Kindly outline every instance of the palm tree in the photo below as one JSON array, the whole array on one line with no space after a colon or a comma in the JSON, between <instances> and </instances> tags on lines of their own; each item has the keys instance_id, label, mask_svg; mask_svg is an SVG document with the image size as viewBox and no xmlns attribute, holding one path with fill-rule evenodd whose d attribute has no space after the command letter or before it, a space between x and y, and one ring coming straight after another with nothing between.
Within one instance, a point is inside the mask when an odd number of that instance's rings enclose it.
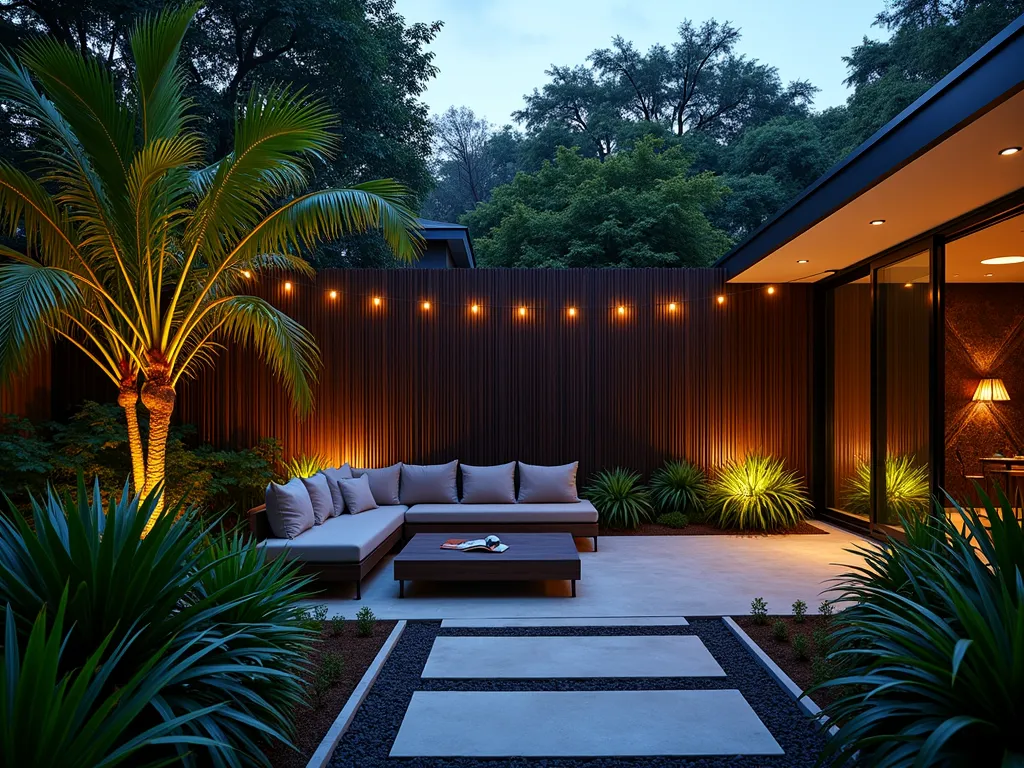
<instances>
[{"instance_id":1,"label":"palm tree","mask_svg":"<svg viewBox=\"0 0 1024 768\"><path fill-rule=\"evenodd\" d=\"M3 118L19 121L34 162L32 175L0 161L0 233L23 243L25 252L0 244L0 254L10 260L0 266L0 376L14 376L57 337L74 345L114 383L127 418L134 488L145 495L162 485L166 443L178 382L211 362L225 342L247 345L262 356L289 391L297 411L308 413L320 360L315 341L306 329L261 298L244 294L247 282L268 269L312 273L301 253L325 239L378 228L399 259L416 259L422 243L403 186L391 180L373 181L342 189L307 191L314 165L330 156L335 146L331 115L319 100L281 85L250 94L236 117L233 153L210 165L203 164L204 138L189 115L178 58L182 39L197 9L191 6L141 18L129 39L134 63L129 83L119 84L103 64L55 40L42 38L25 43L18 59L6 53L0 61L0 97L9 107ZM139 399L151 417L145 451L138 418Z\"/></svg>"}]
</instances>

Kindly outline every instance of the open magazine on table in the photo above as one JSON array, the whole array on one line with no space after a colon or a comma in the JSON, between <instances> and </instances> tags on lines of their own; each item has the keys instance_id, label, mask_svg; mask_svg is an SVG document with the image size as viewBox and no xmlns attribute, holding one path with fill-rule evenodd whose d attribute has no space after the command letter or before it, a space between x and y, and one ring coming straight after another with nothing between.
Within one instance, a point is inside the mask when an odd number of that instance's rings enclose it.
<instances>
[{"instance_id":1,"label":"open magazine on table","mask_svg":"<svg viewBox=\"0 0 1024 768\"><path fill-rule=\"evenodd\" d=\"M501 542L501 540L496 535L491 535L480 539L459 539L455 538L446 540L441 546L442 549L465 551L482 551L500 553L508 550L508 545Z\"/></svg>"}]
</instances>

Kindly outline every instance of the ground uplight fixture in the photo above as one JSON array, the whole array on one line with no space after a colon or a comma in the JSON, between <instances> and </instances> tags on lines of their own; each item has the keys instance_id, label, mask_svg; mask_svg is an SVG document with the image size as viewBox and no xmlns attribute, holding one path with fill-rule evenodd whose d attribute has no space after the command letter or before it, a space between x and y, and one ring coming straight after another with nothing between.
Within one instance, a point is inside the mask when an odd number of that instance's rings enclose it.
<instances>
[{"instance_id":1,"label":"ground uplight fixture","mask_svg":"<svg viewBox=\"0 0 1024 768\"><path fill-rule=\"evenodd\" d=\"M1003 256L984 259L979 263L986 265L1006 265L1024 263L1024 256L1018 255L1014 255L1012 256Z\"/></svg>"},{"instance_id":2,"label":"ground uplight fixture","mask_svg":"<svg viewBox=\"0 0 1024 768\"><path fill-rule=\"evenodd\" d=\"M869 221L870 225L875 226L879 226L883 225L886 221L885 219L876 219Z\"/></svg>"},{"instance_id":3,"label":"ground uplight fixture","mask_svg":"<svg viewBox=\"0 0 1024 768\"><path fill-rule=\"evenodd\" d=\"M998 154L1001 156L1009 156L1017 154L1021 151L1022 147L1018 146L1007 147L1000 150Z\"/></svg>"}]
</instances>

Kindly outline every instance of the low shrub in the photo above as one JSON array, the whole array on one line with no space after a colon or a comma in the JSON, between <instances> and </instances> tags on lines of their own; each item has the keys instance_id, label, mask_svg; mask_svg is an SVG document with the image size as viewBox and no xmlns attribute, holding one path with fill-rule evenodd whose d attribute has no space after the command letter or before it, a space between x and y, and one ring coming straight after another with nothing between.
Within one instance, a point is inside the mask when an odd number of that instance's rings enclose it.
<instances>
[{"instance_id":1,"label":"low shrub","mask_svg":"<svg viewBox=\"0 0 1024 768\"><path fill-rule=\"evenodd\" d=\"M372 611L368 606L364 606L356 613L357 631L358 636L363 637L368 637L372 635L376 621L376 617Z\"/></svg>"},{"instance_id":2,"label":"low shrub","mask_svg":"<svg viewBox=\"0 0 1024 768\"><path fill-rule=\"evenodd\" d=\"M831 632L825 628L820 626L813 629L812 636L815 648L819 654L826 655L830 653L832 649L832 645Z\"/></svg>"},{"instance_id":3,"label":"low shrub","mask_svg":"<svg viewBox=\"0 0 1024 768\"><path fill-rule=\"evenodd\" d=\"M807 608L807 604L802 600L798 599L793 603L792 608L793 615L795 623L803 623L805 620Z\"/></svg>"},{"instance_id":4,"label":"low shrub","mask_svg":"<svg viewBox=\"0 0 1024 768\"><path fill-rule=\"evenodd\" d=\"M886 511L889 519L894 522L901 518L909 519L928 511L930 489L928 467L914 462L911 456L896 456L888 455L885 460ZM871 510L871 467L868 462L862 461L857 464L855 472L849 478L844 488L842 498L844 509L850 513L868 516Z\"/></svg>"},{"instance_id":5,"label":"low shrub","mask_svg":"<svg viewBox=\"0 0 1024 768\"><path fill-rule=\"evenodd\" d=\"M768 620L768 609L766 601L762 597L757 597L752 600L751 607L751 615L755 624L762 625L767 624Z\"/></svg>"},{"instance_id":6,"label":"low shrub","mask_svg":"<svg viewBox=\"0 0 1024 768\"><path fill-rule=\"evenodd\" d=\"M773 531L793 527L805 519L812 507L802 482L795 473L786 470L782 460L759 454L751 454L741 461L731 461L719 468L710 486L708 505L709 519L722 527L743 530Z\"/></svg>"},{"instance_id":7,"label":"low shrub","mask_svg":"<svg viewBox=\"0 0 1024 768\"><path fill-rule=\"evenodd\" d=\"M828 600L823 600L819 606L819 614L823 617L826 622L830 622L833 616L834 612L832 601Z\"/></svg>"},{"instance_id":8,"label":"low shrub","mask_svg":"<svg viewBox=\"0 0 1024 768\"><path fill-rule=\"evenodd\" d=\"M781 642L786 642L790 638L787 623L781 619L776 619L772 625L772 635L775 640Z\"/></svg>"},{"instance_id":9,"label":"low shrub","mask_svg":"<svg viewBox=\"0 0 1024 768\"><path fill-rule=\"evenodd\" d=\"M0 603L15 615L18 633L5 641L5 653L12 654L16 645L27 658L33 622L45 606L60 605L66 584L74 585L63 619L73 640L63 646L57 668L59 677L86 669L99 648L119 649L116 664L104 663L102 680L95 681L97 701L129 686L142 669L148 672L145 693L151 705L144 716L118 723L124 732L114 742L122 746L162 721L168 739L147 749L146 758L185 764L266 765L267 741L290 742L296 708L304 699L302 677L312 645L312 633L305 627L300 604L309 580L298 577L297 566L282 558L268 562L265 553L239 534L214 534L216 523L203 527L199 510L171 503L145 537L140 536L158 500L157 492L142 500L129 495L126 484L119 498L110 498L105 509L98 483L89 494L80 478L76 495L62 498L51 488L42 502L32 498L33 526L16 512L0 518ZM25 722L26 737L45 742L47 722L65 717L55 708ZM171 671L165 678L155 672L172 658ZM58 706L58 698L46 698L46 706Z\"/></svg>"},{"instance_id":10,"label":"low shrub","mask_svg":"<svg viewBox=\"0 0 1024 768\"><path fill-rule=\"evenodd\" d=\"M657 517L655 521L657 523L671 528L680 529L687 527L690 522L688 515L678 512L670 512Z\"/></svg>"},{"instance_id":11,"label":"low shrub","mask_svg":"<svg viewBox=\"0 0 1024 768\"><path fill-rule=\"evenodd\" d=\"M823 654L819 653L813 657L811 663L812 685L818 686L831 679L834 675L833 665L829 658Z\"/></svg>"},{"instance_id":12,"label":"low shrub","mask_svg":"<svg viewBox=\"0 0 1024 768\"><path fill-rule=\"evenodd\" d=\"M864 562L842 576L837 595L852 605L835 616L830 661L841 665L839 672L822 686L850 686L824 713L840 728L836 736L826 742L822 755L824 765L842 765L859 752L858 764L890 766L933 765L1016 765L1024 761L1019 725L1024 714L1024 680L1020 661L1024 656L1024 531L1008 500L1000 493L998 505L986 498L984 514L969 506L956 508L957 524L939 507L924 527L904 521L905 541L890 539L883 548L863 545L854 550Z\"/></svg>"},{"instance_id":13,"label":"low shrub","mask_svg":"<svg viewBox=\"0 0 1024 768\"><path fill-rule=\"evenodd\" d=\"M799 634L794 637L792 644L794 658L799 661L806 661L809 657L809 646L807 638L805 634Z\"/></svg>"},{"instance_id":14,"label":"low shrub","mask_svg":"<svg viewBox=\"0 0 1024 768\"><path fill-rule=\"evenodd\" d=\"M708 488L705 473L699 468L685 461L667 461L667 462L652 474L649 485L654 502L663 513L679 513L698 518L703 516L706 502Z\"/></svg>"},{"instance_id":15,"label":"low shrub","mask_svg":"<svg viewBox=\"0 0 1024 768\"><path fill-rule=\"evenodd\" d=\"M343 657L338 652L328 651L322 655L320 663L314 673L311 688L311 698L316 706L320 706L323 702L324 697L341 679L344 667Z\"/></svg>"},{"instance_id":16,"label":"low shrub","mask_svg":"<svg viewBox=\"0 0 1024 768\"><path fill-rule=\"evenodd\" d=\"M598 511L601 524L609 528L622 529L635 529L652 518L653 508L648 491L641 483L641 478L639 474L620 467L598 473L587 488L585 494Z\"/></svg>"}]
</instances>

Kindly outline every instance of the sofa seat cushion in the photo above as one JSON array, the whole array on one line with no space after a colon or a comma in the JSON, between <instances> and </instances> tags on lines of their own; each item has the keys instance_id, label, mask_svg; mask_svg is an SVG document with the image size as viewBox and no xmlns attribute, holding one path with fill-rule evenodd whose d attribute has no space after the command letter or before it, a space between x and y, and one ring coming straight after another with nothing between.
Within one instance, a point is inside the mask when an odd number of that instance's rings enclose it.
<instances>
[{"instance_id":1,"label":"sofa seat cushion","mask_svg":"<svg viewBox=\"0 0 1024 768\"><path fill-rule=\"evenodd\" d=\"M269 559L285 555L308 562L327 563L357 563L364 559L386 540L394 531L402 527L407 509L404 505L383 506L355 515L345 515L330 518L321 525L312 528L293 539L268 538L259 544L266 549Z\"/></svg>"},{"instance_id":2,"label":"sofa seat cushion","mask_svg":"<svg viewBox=\"0 0 1024 768\"><path fill-rule=\"evenodd\" d=\"M417 523L471 524L532 523L595 523L598 519L597 509L587 499L571 503L523 503L501 504L420 504L410 507L405 516L408 523Z\"/></svg>"}]
</instances>

